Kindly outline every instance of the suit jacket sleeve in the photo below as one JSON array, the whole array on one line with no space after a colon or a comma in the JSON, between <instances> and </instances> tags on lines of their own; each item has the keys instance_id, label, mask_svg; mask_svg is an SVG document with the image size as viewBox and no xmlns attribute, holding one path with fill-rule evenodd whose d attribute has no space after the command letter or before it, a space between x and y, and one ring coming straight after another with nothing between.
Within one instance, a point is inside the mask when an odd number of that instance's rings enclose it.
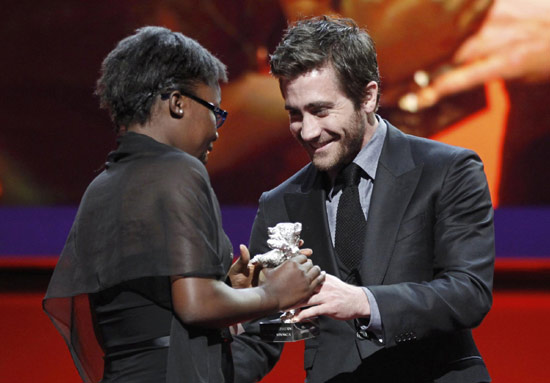
<instances>
[{"instance_id":1,"label":"suit jacket sleeve","mask_svg":"<svg viewBox=\"0 0 550 383\"><path fill-rule=\"evenodd\" d=\"M269 343L261 341L259 337L259 322L265 318L244 323L243 325L245 332L233 338L232 346L232 353L233 357L235 374L234 383L248 383L260 381L274 366L278 362L283 346L281 343ZM251 256L264 253L270 250L267 244L267 225L265 221L264 212L265 192L260 199L259 208L253 226L249 246ZM276 318L280 314L275 314L270 318Z\"/></svg>"},{"instance_id":2,"label":"suit jacket sleeve","mask_svg":"<svg viewBox=\"0 0 550 383\"><path fill-rule=\"evenodd\" d=\"M453 152L451 160L445 159L439 165L441 172L430 201L434 213L427 219L430 223L426 229L431 233L432 239L429 246L423 246L420 251L429 254L417 254L419 267L422 262L432 263L432 278L415 282L400 282L409 280L406 275L414 275L415 271L400 270L398 277L393 278L390 270L383 285L368 286L375 297L380 310L386 347L413 339L420 339L442 333L472 328L478 325L490 309L492 302L492 284L494 260L493 210L482 163L472 151L461 150ZM401 244L397 240L394 251L391 268L399 268L399 257L406 257L418 250L405 238ZM414 268L415 263L410 261L409 267Z\"/></svg>"}]
</instances>

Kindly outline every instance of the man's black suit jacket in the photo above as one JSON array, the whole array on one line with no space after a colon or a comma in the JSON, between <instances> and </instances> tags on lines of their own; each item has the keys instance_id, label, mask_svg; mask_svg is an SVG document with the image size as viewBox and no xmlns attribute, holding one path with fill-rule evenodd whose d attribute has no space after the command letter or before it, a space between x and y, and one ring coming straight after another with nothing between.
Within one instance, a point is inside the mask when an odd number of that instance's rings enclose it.
<instances>
[{"instance_id":1,"label":"man's black suit jacket","mask_svg":"<svg viewBox=\"0 0 550 383\"><path fill-rule=\"evenodd\" d=\"M305 343L304 365L308 383L327 382L490 382L487 370L472 338L471 329L480 323L491 307L494 251L493 211L482 163L477 155L472 151L404 134L387 122L388 129L375 177L368 217L363 261L360 267L361 283L370 289L377 301L383 325L383 340L358 338L354 323L321 317L321 335ZM262 195L250 240L251 254L267 252L267 228L282 222L301 222L305 246L313 249L312 261L330 274L339 275L326 217L325 196L321 174L311 163L278 187ZM234 338L233 350L237 383L258 381L276 362L282 349L280 345L260 342L256 337L257 323L245 324L248 333Z\"/></svg>"}]
</instances>

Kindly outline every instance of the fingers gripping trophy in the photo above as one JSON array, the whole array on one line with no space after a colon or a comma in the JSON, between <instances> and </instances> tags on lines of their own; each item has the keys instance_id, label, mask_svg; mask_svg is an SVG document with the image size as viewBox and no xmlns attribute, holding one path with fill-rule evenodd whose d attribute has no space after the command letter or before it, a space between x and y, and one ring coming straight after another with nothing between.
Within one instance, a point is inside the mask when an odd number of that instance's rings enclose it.
<instances>
[{"instance_id":1,"label":"fingers gripping trophy","mask_svg":"<svg viewBox=\"0 0 550 383\"><path fill-rule=\"evenodd\" d=\"M275 267L294 256L300 254L300 236L302 228L302 223L288 223L280 223L273 227L268 228L268 233L269 237L267 243L272 250L266 253L257 255L251 260L252 263L260 264L264 267ZM293 318L298 309L292 309L282 314L280 318L268 321L260 322L260 335L264 340L274 342L292 342L312 338L320 333L318 319L314 318L301 322L293 322Z\"/></svg>"}]
</instances>

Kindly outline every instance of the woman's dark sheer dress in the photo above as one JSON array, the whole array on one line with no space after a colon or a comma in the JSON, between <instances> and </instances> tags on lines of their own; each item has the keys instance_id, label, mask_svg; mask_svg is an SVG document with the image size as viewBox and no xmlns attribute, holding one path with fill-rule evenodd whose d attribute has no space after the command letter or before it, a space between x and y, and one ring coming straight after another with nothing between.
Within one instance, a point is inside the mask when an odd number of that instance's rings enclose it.
<instances>
[{"instance_id":1,"label":"woman's dark sheer dress","mask_svg":"<svg viewBox=\"0 0 550 383\"><path fill-rule=\"evenodd\" d=\"M95 332L105 353L103 383L122 382L164 382L166 378L166 372L171 321L172 319L169 278L164 277L144 278L120 284L89 296L95 324ZM152 294L157 295L156 303L148 298Z\"/></svg>"},{"instance_id":2,"label":"woman's dark sheer dress","mask_svg":"<svg viewBox=\"0 0 550 383\"><path fill-rule=\"evenodd\" d=\"M170 276L224 279L232 261L232 246L222 228L220 209L204 165L195 158L180 150L160 143L147 136L130 132L120 138L117 150L109 154L105 170L94 179L84 195L68 238L49 285L43 305L46 312L69 346L74 362L84 382L89 383L105 382L174 383L206 382L217 383L231 380L225 366L229 358L227 330L199 328L187 325L179 320L172 309Z\"/></svg>"}]
</instances>

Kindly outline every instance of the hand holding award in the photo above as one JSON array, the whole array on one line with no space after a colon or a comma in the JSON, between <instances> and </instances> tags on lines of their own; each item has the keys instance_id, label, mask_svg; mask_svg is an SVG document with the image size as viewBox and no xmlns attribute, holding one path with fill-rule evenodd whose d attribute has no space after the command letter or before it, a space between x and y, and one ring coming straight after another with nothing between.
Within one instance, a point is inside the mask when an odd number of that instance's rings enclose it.
<instances>
[{"instance_id":1,"label":"hand holding award","mask_svg":"<svg viewBox=\"0 0 550 383\"><path fill-rule=\"evenodd\" d=\"M272 250L264 254L256 255L251 261L251 263L258 263L265 267L275 267L294 256L300 254L300 234L303 226L299 223L280 223L273 227L268 228L269 237L267 244ZM312 319L302 322L291 322L297 310L290 310L283 313L280 318L270 321L260 322L260 335L265 340L275 342L288 342L297 341L310 338L319 334L318 319Z\"/></svg>"}]
</instances>

